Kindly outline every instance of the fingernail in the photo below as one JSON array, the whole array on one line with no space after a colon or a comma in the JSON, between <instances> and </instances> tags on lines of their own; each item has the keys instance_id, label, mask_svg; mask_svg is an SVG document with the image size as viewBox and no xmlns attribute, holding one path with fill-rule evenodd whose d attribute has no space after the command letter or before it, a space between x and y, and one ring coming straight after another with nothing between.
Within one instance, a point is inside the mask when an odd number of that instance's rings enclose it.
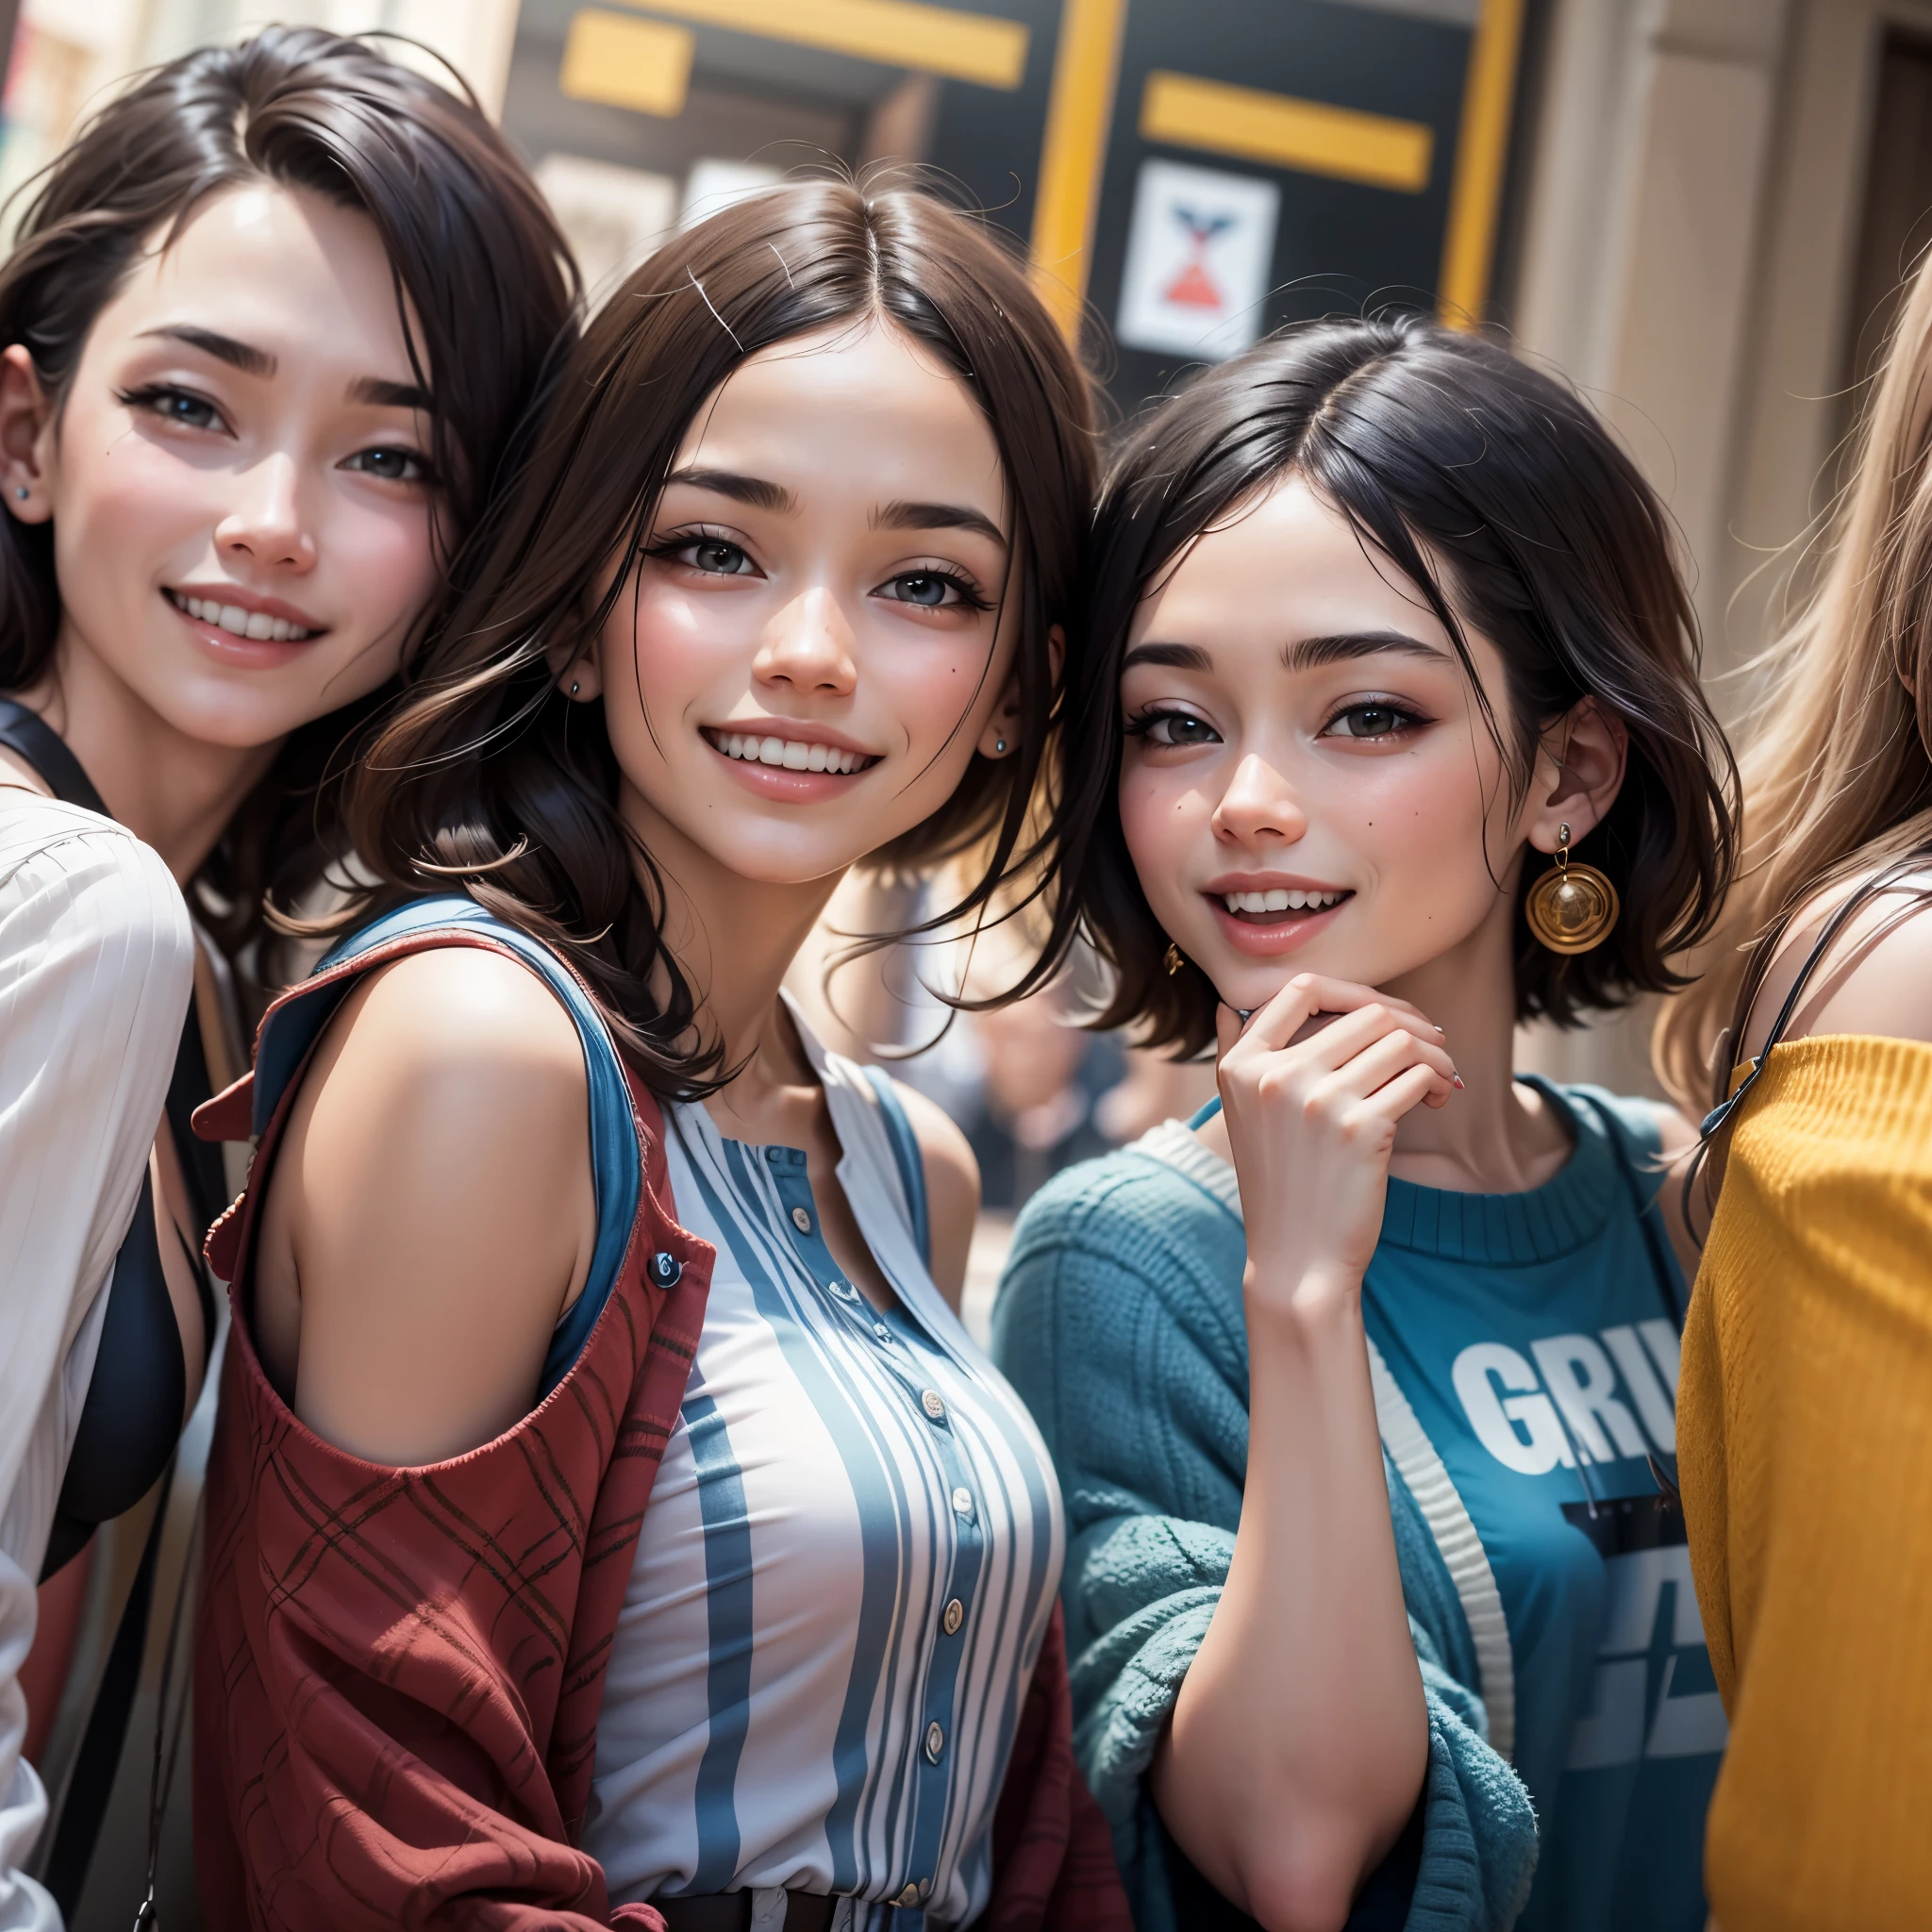
<instances>
[{"instance_id":1,"label":"fingernail","mask_svg":"<svg viewBox=\"0 0 1932 1932\"><path fill-rule=\"evenodd\" d=\"M1457 1090L1464 1090L1466 1084L1458 1074L1452 1074L1453 1086Z\"/></svg>"},{"instance_id":2,"label":"fingernail","mask_svg":"<svg viewBox=\"0 0 1932 1932\"><path fill-rule=\"evenodd\" d=\"M1434 1029L1440 1034L1445 1035L1445 1030L1441 1025L1437 1024Z\"/></svg>"}]
</instances>

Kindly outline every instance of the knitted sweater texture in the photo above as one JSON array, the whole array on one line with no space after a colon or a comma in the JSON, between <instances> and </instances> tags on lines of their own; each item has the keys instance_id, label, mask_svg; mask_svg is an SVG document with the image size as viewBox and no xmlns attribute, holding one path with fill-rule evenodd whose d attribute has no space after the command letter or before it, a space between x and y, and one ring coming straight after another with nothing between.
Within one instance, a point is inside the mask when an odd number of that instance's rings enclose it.
<instances>
[{"instance_id":1,"label":"knitted sweater texture","mask_svg":"<svg viewBox=\"0 0 1932 1932\"><path fill-rule=\"evenodd\" d=\"M1067 1171L1035 1196L1021 1219L993 1318L995 1358L1033 1411L1061 1474L1070 1543L1063 1590L1073 1675L1076 1753L1091 1788L1108 1814L1140 1932L1179 1932L1169 1872L1170 1846L1142 1776L1225 1582L1241 1511L1248 1448L1248 1361L1241 1293L1246 1244L1240 1220L1201 1186L1167 1162L1129 1149ZM1407 1924L1410 1932L1507 1928L1526 1900L1536 1857L1536 1824L1526 1792L1505 1759L1491 1748L1470 1630L1447 1570L1409 1491L1384 1457L1403 1586L1427 1701L1430 1741L1421 1871Z\"/></svg>"}]
</instances>

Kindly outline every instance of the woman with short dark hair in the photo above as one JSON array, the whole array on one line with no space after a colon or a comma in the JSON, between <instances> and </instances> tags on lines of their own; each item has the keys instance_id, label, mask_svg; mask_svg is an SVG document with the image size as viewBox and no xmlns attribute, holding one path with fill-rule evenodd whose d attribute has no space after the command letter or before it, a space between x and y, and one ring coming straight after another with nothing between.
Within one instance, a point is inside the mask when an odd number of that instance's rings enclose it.
<instances>
[{"instance_id":1,"label":"woman with short dark hair","mask_svg":"<svg viewBox=\"0 0 1932 1932\"><path fill-rule=\"evenodd\" d=\"M1274 1932L1349 1926L1700 1927L1700 1824L1723 1741L1674 1512L1661 1507L1653 1463L1669 1457L1683 1284L1655 1206L1659 1159L1688 1130L1650 1105L1513 1073L1514 1026L1538 1015L1566 1025L1677 983L1667 958L1708 930L1732 862L1725 751L1696 685L1694 625L1661 506L1578 397L1480 340L1400 317L1301 328L1208 374L1131 427L1104 487L1072 666L1054 947L1084 932L1117 974L1104 1024L1218 1060L1221 1101L1047 1187L1022 1217L995 1318L996 1355L1042 1423L1070 1497L1069 1624L1083 1766L1113 1820L1141 1928L1260 1924Z\"/></svg>"}]
</instances>

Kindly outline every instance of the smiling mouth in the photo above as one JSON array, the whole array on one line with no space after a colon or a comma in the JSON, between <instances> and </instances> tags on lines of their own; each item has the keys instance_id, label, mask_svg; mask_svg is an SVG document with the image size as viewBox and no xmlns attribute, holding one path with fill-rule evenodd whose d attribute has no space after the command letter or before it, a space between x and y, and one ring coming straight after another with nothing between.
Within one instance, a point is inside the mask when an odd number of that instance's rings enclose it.
<instances>
[{"instance_id":1,"label":"smiling mouth","mask_svg":"<svg viewBox=\"0 0 1932 1932\"><path fill-rule=\"evenodd\" d=\"M856 775L880 761L877 757L817 742L779 737L720 731L706 727L702 734L712 748L728 758L798 772L824 773L836 775Z\"/></svg>"},{"instance_id":2,"label":"smiling mouth","mask_svg":"<svg viewBox=\"0 0 1932 1932\"><path fill-rule=\"evenodd\" d=\"M215 600L184 596L171 589L164 589L163 595L181 613L249 641L305 641L322 634L319 629L307 628L281 618L272 617L264 612L247 610L238 605L224 605Z\"/></svg>"},{"instance_id":3,"label":"smiling mouth","mask_svg":"<svg viewBox=\"0 0 1932 1932\"><path fill-rule=\"evenodd\" d=\"M1350 891L1307 891L1276 888L1264 891L1214 894L1233 918L1258 924L1278 924L1285 914L1304 911L1312 913L1331 909L1354 895Z\"/></svg>"}]
</instances>

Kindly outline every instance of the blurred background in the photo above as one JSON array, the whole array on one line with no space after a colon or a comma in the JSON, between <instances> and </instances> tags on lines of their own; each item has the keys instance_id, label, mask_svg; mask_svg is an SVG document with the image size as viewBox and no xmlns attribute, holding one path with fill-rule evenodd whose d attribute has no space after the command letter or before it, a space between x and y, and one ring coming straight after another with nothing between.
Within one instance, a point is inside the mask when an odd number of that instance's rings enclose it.
<instances>
[{"instance_id":1,"label":"blurred background","mask_svg":"<svg viewBox=\"0 0 1932 1932\"><path fill-rule=\"evenodd\" d=\"M408 58L455 68L526 154L571 236L595 297L679 223L795 169L906 158L939 170L1027 252L1042 293L1097 363L1121 411L1284 321L1395 302L1492 326L1585 388L1674 511L1695 588L1714 699L1733 718L1749 697L1740 672L1793 586L1787 547L1829 499L1839 451L1903 269L1932 228L1932 0L294 0L266 12L258 0L0 0L0 45L11 46L0 115L0 194L47 162L86 110L143 65L275 18L408 37ZM990 988L1017 957L1017 941L912 950L875 957L824 981L831 931L797 988L841 1043L874 1050L931 1046L905 1065L972 1133L986 1174L989 1220L975 1271L975 1311L995 1273L1009 1212L1056 1167L1140 1132L1211 1091L1204 1069L1173 1067L1070 1027L1088 993L1081 972L1028 1008L951 1024L929 986ZM1525 1057L1549 1074L1649 1088L1646 1012L1575 1034L1527 1039ZM828 925L874 930L939 904L893 883L851 884Z\"/></svg>"},{"instance_id":2,"label":"blurred background","mask_svg":"<svg viewBox=\"0 0 1932 1932\"><path fill-rule=\"evenodd\" d=\"M1283 321L1397 303L1494 327L1582 387L1615 427L1675 514L1703 625L1711 695L1728 720L1749 702L1746 665L1801 579L1788 549L1831 499L1841 446L1903 271L1932 232L1932 0L0 0L0 49L10 49L0 112L0 195L31 178L91 108L142 66L274 19L409 37L406 57L455 68L526 155L571 236L594 297L681 222L795 169L906 158L941 170L1027 253L1042 292L1128 412L1191 365L1227 356ZM849 880L795 983L831 1039L869 1057L908 1053L900 1071L952 1110L974 1141L987 1185L967 1313L981 1331L1016 1207L1058 1166L1130 1139L1211 1092L1209 1070L1168 1063L1073 1024L1096 990L1088 960L1040 998L993 1017L953 1019L934 991L998 987L1024 957L1018 933L880 952L828 975L843 933L899 929L944 908L945 882ZM121 1932L137 1903L152 1722L157 1631L110 1822L76 1924ZM1525 1038L1524 1059L1550 1074L1649 1091L1646 1011L1577 1033ZM164 1837L162 1904L172 1932L197 1925L180 1789ZM99 1649L140 1542L138 1527L75 1608ZM45 1761L58 1765L86 1701L68 1697Z\"/></svg>"}]
</instances>

